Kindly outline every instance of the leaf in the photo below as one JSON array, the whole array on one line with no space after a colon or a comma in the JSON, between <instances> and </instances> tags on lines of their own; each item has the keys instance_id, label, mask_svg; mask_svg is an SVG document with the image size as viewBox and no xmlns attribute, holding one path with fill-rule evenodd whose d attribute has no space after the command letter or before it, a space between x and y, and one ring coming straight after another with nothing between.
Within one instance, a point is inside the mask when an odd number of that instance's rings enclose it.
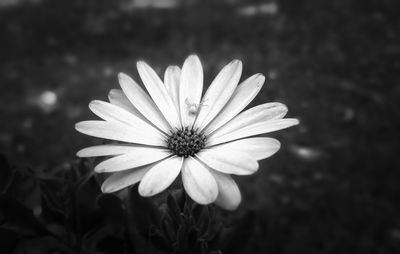
<instances>
[{"instance_id":1,"label":"leaf","mask_svg":"<svg viewBox=\"0 0 400 254\"><path fill-rule=\"evenodd\" d=\"M123 254L124 252L124 244L123 240L118 238L110 235L105 237L98 242L96 246L98 251L101 251L101 253L114 254Z\"/></svg>"},{"instance_id":2,"label":"leaf","mask_svg":"<svg viewBox=\"0 0 400 254\"><path fill-rule=\"evenodd\" d=\"M30 210L22 204L13 198L5 194L0 194L0 213L4 219L7 224L17 229L22 230L19 232L26 232L27 234L34 233L41 235L51 234L45 227L41 222L39 222L33 214L31 210Z\"/></svg>"},{"instance_id":3,"label":"leaf","mask_svg":"<svg viewBox=\"0 0 400 254\"><path fill-rule=\"evenodd\" d=\"M152 244L156 247L161 250L167 251L171 251L172 249L172 243L165 238L160 232L160 231L152 227L150 234L150 240Z\"/></svg>"},{"instance_id":4,"label":"leaf","mask_svg":"<svg viewBox=\"0 0 400 254\"><path fill-rule=\"evenodd\" d=\"M41 199L42 210L41 217L42 217L46 220L51 222L55 222L61 225L64 221L66 216L65 214L62 200L57 195L57 190L54 188L52 188L49 181L41 180L40 179Z\"/></svg>"},{"instance_id":5,"label":"leaf","mask_svg":"<svg viewBox=\"0 0 400 254\"><path fill-rule=\"evenodd\" d=\"M168 213L171 218L173 223L174 223L175 228L178 228L179 224L183 223L182 222L181 214L181 210L177 201L175 197L170 194L167 197L167 203Z\"/></svg>"},{"instance_id":6,"label":"leaf","mask_svg":"<svg viewBox=\"0 0 400 254\"><path fill-rule=\"evenodd\" d=\"M100 194L97 199L97 203L100 208L111 218L115 221L121 223L123 223L125 216L125 212L123 208L123 205L121 201L118 197L113 194L107 194L109 193L105 194Z\"/></svg>"},{"instance_id":7,"label":"leaf","mask_svg":"<svg viewBox=\"0 0 400 254\"><path fill-rule=\"evenodd\" d=\"M15 248L16 247L18 242L17 233L11 230L3 228L0 228L0 244L2 252L3 253L12 253Z\"/></svg>"},{"instance_id":8,"label":"leaf","mask_svg":"<svg viewBox=\"0 0 400 254\"><path fill-rule=\"evenodd\" d=\"M172 221L164 217L162 221L161 222L161 228L164 235L170 242L174 242L176 238L175 228L173 227L172 222Z\"/></svg>"},{"instance_id":9,"label":"leaf","mask_svg":"<svg viewBox=\"0 0 400 254\"><path fill-rule=\"evenodd\" d=\"M180 211L183 211L185 203L187 202L187 195L183 189L180 189L172 193L172 195L176 201L180 209Z\"/></svg>"},{"instance_id":10,"label":"leaf","mask_svg":"<svg viewBox=\"0 0 400 254\"><path fill-rule=\"evenodd\" d=\"M161 214L157 206L152 202L150 198L145 198L139 195L137 188L138 188L137 184L131 188L130 187L129 194L129 199L130 205L129 209L132 216L135 224L139 230L142 235L148 236L150 231L151 226L153 225L159 228L161 219Z\"/></svg>"},{"instance_id":11,"label":"leaf","mask_svg":"<svg viewBox=\"0 0 400 254\"><path fill-rule=\"evenodd\" d=\"M210 216L209 212L210 208L207 206L199 206L202 207L202 208L199 215L198 213L197 227L199 228L199 234L202 235L206 234L209 229L211 221L210 220Z\"/></svg>"}]
</instances>

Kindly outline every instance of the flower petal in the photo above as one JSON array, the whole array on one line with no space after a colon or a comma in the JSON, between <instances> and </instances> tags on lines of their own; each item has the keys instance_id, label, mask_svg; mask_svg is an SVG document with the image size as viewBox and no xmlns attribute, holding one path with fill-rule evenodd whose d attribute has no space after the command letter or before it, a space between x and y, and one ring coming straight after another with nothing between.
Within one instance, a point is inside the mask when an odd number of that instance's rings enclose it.
<instances>
[{"instance_id":1,"label":"flower petal","mask_svg":"<svg viewBox=\"0 0 400 254\"><path fill-rule=\"evenodd\" d=\"M122 90L118 89L113 89L109 91L108 98L110 102L110 103L124 109L129 112L142 119L144 118L140 112L135 108L125 95Z\"/></svg>"},{"instance_id":2,"label":"flower petal","mask_svg":"<svg viewBox=\"0 0 400 254\"><path fill-rule=\"evenodd\" d=\"M218 172L214 170L210 172L213 174L218 186L218 196L215 202L217 205L227 210L232 210L230 211L237 209L237 208L241 202L241 194L239 189L237 185L233 179L230 175Z\"/></svg>"},{"instance_id":3,"label":"flower petal","mask_svg":"<svg viewBox=\"0 0 400 254\"><path fill-rule=\"evenodd\" d=\"M183 161L183 157L175 156L164 160L154 165L147 173L140 182L139 187L139 191L140 195L146 197L155 195L161 192L171 185L176 178L179 174L181 170Z\"/></svg>"},{"instance_id":4,"label":"flower petal","mask_svg":"<svg viewBox=\"0 0 400 254\"><path fill-rule=\"evenodd\" d=\"M180 122L178 114L175 105L166 88L162 81L153 69L148 65L144 62L140 61L137 64L137 68L140 76L147 90L160 111L161 111L165 118L169 123L171 127L176 128L180 128Z\"/></svg>"},{"instance_id":5,"label":"flower petal","mask_svg":"<svg viewBox=\"0 0 400 254\"><path fill-rule=\"evenodd\" d=\"M287 119L282 119L266 121L253 124L247 126L236 130L222 136L217 137L213 137L207 145L210 146L230 141L247 137L252 136L258 135L275 131L283 129L299 124L298 119L286 118Z\"/></svg>"},{"instance_id":6,"label":"flower petal","mask_svg":"<svg viewBox=\"0 0 400 254\"><path fill-rule=\"evenodd\" d=\"M188 126L192 126L194 121L197 114L190 111L190 105L198 106L200 102L201 97L203 88L203 71L201 63L199 59L196 55L190 55L185 61L183 65L180 80L179 99L181 119L184 127Z\"/></svg>"},{"instance_id":7,"label":"flower petal","mask_svg":"<svg viewBox=\"0 0 400 254\"><path fill-rule=\"evenodd\" d=\"M118 75L120 85L123 91L129 100L139 112L158 128L164 132L169 134L170 127L160 111L159 111L154 103L147 93L132 79L128 76L122 73Z\"/></svg>"},{"instance_id":8,"label":"flower petal","mask_svg":"<svg viewBox=\"0 0 400 254\"><path fill-rule=\"evenodd\" d=\"M200 204L205 205L209 204L215 201L217 197L218 193L218 189L217 184L213 176L207 167L196 159L192 157L185 158L184 164L182 170L182 178L184 187L189 196L196 202Z\"/></svg>"},{"instance_id":9,"label":"flower petal","mask_svg":"<svg viewBox=\"0 0 400 254\"><path fill-rule=\"evenodd\" d=\"M278 151L280 147L280 142L276 139L264 137L256 137L254 138L250 138L238 140L215 146L212 148L227 151L235 151L244 152L250 156L258 160L264 159L270 157Z\"/></svg>"},{"instance_id":10,"label":"flower petal","mask_svg":"<svg viewBox=\"0 0 400 254\"><path fill-rule=\"evenodd\" d=\"M231 97L235 90L240 79L242 71L242 63L238 60L234 60L223 68L216 77L211 84L204 96L202 100L201 109L198 114L198 116L195 123L195 127L201 131L220 111L225 105Z\"/></svg>"},{"instance_id":11,"label":"flower petal","mask_svg":"<svg viewBox=\"0 0 400 254\"><path fill-rule=\"evenodd\" d=\"M287 108L284 104L280 103L272 102L274 103L267 103L256 106L245 111L241 113L235 117L227 123L211 134L209 140L211 140L211 137L218 137L226 134L249 125L254 123L276 119L279 119L285 116L287 112Z\"/></svg>"},{"instance_id":12,"label":"flower petal","mask_svg":"<svg viewBox=\"0 0 400 254\"><path fill-rule=\"evenodd\" d=\"M77 154L78 157L88 157L107 156L111 156L124 154L136 151L138 148L142 148L144 146L129 144L125 145L107 144L105 145L100 145L88 147L80 150Z\"/></svg>"},{"instance_id":13,"label":"flower petal","mask_svg":"<svg viewBox=\"0 0 400 254\"><path fill-rule=\"evenodd\" d=\"M115 192L134 184L140 181L143 177L153 165L152 163L151 165L147 165L142 167L124 171L114 173L104 181L101 187L102 192L106 193Z\"/></svg>"},{"instance_id":14,"label":"flower petal","mask_svg":"<svg viewBox=\"0 0 400 254\"><path fill-rule=\"evenodd\" d=\"M177 111L180 116L179 97L179 86L181 71L179 67L177 66L169 66L166 70L164 76L164 83L166 87L168 92L174 103Z\"/></svg>"},{"instance_id":15,"label":"flower petal","mask_svg":"<svg viewBox=\"0 0 400 254\"><path fill-rule=\"evenodd\" d=\"M118 123L114 123L103 121L82 121L75 125L76 130L84 134L100 138L132 143L149 145L158 146L165 146L165 142L163 137L160 132L154 133L149 132L145 130L140 132L137 131L137 129Z\"/></svg>"},{"instance_id":16,"label":"flower petal","mask_svg":"<svg viewBox=\"0 0 400 254\"><path fill-rule=\"evenodd\" d=\"M171 155L171 151L163 149L153 148L138 147L135 151L108 159L98 164L94 169L97 173L109 172L113 172L125 170L134 168L149 164L160 160L165 158Z\"/></svg>"},{"instance_id":17,"label":"flower petal","mask_svg":"<svg viewBox=\"0 0 400 254\"><path fill-rule=\"evenodd\" d=\"M205 134L208 135L216 130L232 119L234 117L248 105L255 97L259 92L263 85L265 80L264 76L260 74L255 74L240 84L237 88L229 101L226 105L214 120L207 126L205 130Z\"/></svg>"},{"instance_id":18,"label":"flower petal","mask_svg":"<svg viewBox=\"0 0 400 254\"><path fill-rule=\"evenodd\" d=\"M258 167L257 160L252 157L246 153L238 151L231 151L223 149L218 149L213 147L208 149L205 149L196 154L196 157L200 159L204 163L211 168L218 171L228 174L243 175L247 175L252 174L257 171Z\"/></svg>"},{"instance_id":19,"label":"flower petal","mask_svg":"<svg viewBox=\"0 0 400 254\"><path fill-rule=\"evenodd\" d=\"M113 123L119 123L135 128L139 132L146 132L155 134L159 135L163 134L159 130L155 128L141 118L129 112L124 109L110 103L104 102L105 101L93 100L89 105L89 107L94 114L107 121Z\"/></svg>"}]
</instances>

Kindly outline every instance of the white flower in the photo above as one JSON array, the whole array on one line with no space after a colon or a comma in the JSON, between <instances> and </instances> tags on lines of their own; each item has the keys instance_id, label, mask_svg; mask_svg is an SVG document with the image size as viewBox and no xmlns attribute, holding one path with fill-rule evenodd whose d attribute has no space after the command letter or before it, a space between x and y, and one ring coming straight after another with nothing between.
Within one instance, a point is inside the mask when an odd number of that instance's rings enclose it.
<instances>
[{"instance_id":1,"label":"white flower","mask_svg":"<svg viewBox=\"0 0 400 254\"><path fill-rule=\"evenodd\" d=\"M199 204L209 204L213 202L226 209L233 210L241 203L241 195L238 187L231 175L247 175L255 173L259 166L257 161L269 157L279 150L281 144L276 139L255 136L289 127L299 123L297 119L282 119L287 112L287 107L280 103L266 103L241 112L259 92L266 78L260 74L255 74L238 85L242 70L242 63L236 59L224 67L214 80L202 98L203 82L203 73L202 66L197 56L191 55L185 60L182 70L176 66L169 66L164 74L164 83L150 66L143 62L137 62L138 71L148 94L133 80L125 74L119 74L119 82L122 90L114 89L109 92L109 102L95 100L89 104L89 108L98 116L104 120L84 121L76 124L76 128L79 132L92 136L120 142L112 144L93 146L81 150L76 154L80 157L111 156L99 164L93 169L98 173L113 173L102 184L102 192L115 192L140 181L139 192L142 196L151 196L166 190L181 172L183 185L189 196Z\"/></svg>"}]
</instances>

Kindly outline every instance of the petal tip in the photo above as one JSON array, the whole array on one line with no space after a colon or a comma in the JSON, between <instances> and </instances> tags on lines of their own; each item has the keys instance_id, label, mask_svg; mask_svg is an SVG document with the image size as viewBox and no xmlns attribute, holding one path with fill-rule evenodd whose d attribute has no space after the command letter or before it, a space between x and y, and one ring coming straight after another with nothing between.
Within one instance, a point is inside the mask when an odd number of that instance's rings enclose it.
<instances>
[{"instance_id":1,"label":"petal tip","mask_svg":"<svg viewBox=\"0 0 400 254\"><path fill-rule=\"evenodd\" d=\"M138 69L142 68L147 67L146 61L145 63L143 60L140 60L136 62L137 69Z\"/></svg>"},{"instance_id":2,"label":"petal tip","mask_svg":"<svg viewBox=\"0 0 400 254\"><path fill-rule=\"evenodd\" d=\"M91 110L93 107L98 105L102 103L100 100L94 100L90 101L90 102L88 106Z\"/></svg>"},{"instance_id":3,"label":"petal tip","mask_svg":"<svg viewBox=\"0 0 400 254\"><path fill-rule=\"evenodd\" d=\"M83 152L81 152L85 149L81 149L83 150L78 150L80 151L76 152L76 156L81 158L86 156L83 156Z\"/></svg>"},{"instance_id":4,"label":"petal tip","mask_svg":"<svg viewBox=\"0 0 400 254\"><path fill-rule=\"evenodd\" d=\"M238 203L226 205L224 206L220 206L226 210L230 211L234 211L238 209L238 208L241 203L241 197L239 201L238 202Z\"/></svg>"},{"instance_id":5,"label":"petal tip","mask_svg":"<svg viewBox=\"0 0 400 254\"><path fill-rule=\"evenodd\" d=\"M77 132L83 132L81 131L82 129L83 122L79 122L75 124L75 130L79 131Z\"/></svg>"},{"instance_id":6,"label":"petal tip","mask_svg":"<svg viewBox=\"0 0 400 254\"><path fill-rule=\"evenodd\" d=\"M255 74L256 76L256 80L258 83L258 85L262 85L265 81L265 76L263 74L259 73Z\"/></svg>"},{"instance_id":7,"label":"petal tip","mask_svg":"<svg viewBox=\"0 0 400 254\"><path fill-rule=\"evenodd\" d=\"M185 62L187 64L198 66L196 65L201 66L201 62L198 56L194 54L190 55L186 58L186 59L184 63L185 66Z\"/></svg>"},{"instance_id":8,"label":"petal tip","mask_svg":"<svg viewBox=\"0 0 400 254\"><path fill-rule=\"evenodd\" d=\"M104 182L101 187L101 191L104 193L111 193L116 191L116 189L111 186L107 185L106 182Z\"/></svg>"},{"instance_id":9,"label":"petal tip","mask_svg":"<svg viewBox=\"0 0 400 254\"><path fill-rule=\"evenodd\" d=\"M235 59L231 61L230 64L230 65L234 65L239 67L243 67L241 66L243 65L241 60Z\"/></svg>"},{"instance_id":10,"label":"petal tip","mask_svg":"<svg viewBox=\"0 0 400 254\"><path fill-rule=\"evenodd\" d=\"M99 165L95 166L94 171L97 173L104 173L105 172L105 168L103 168L100 164L102 163L98 164Z\"/></svg>"},{"instance_id":11,"label":"petal tip","mask_svg":"<svg viewBox=\"0 0 400 254\"><path fill-rule=\"evenodd\" d=\"M192 60L196 59L200 59L199 58L197 54L191 54L187 57L187 61L189 59L194 59Z\"/></svg>"},{"instance_id":12,"label":"petal tip","mask_svg":"<svg viewBox=\"0 0 400 254\"><path fill-rule=\"evenodd\" d=\"M131 79L130 76L129 76L126 74L122 72L121 72L119 73L118 74L118 78L120 82L123 81L127 81Z\"/></svg>"},{"instance_id":13,"label":"petal tip","mask_svg":"<svg viewBox=\"0 0 400 254\"><path fill-rule=\"evenodd\" d=\"M153 195L153 191L150 189L142 185L142 181L139 185L138 191L141 196L144 197L149 197Z\"/></svg>"}]
</instances>

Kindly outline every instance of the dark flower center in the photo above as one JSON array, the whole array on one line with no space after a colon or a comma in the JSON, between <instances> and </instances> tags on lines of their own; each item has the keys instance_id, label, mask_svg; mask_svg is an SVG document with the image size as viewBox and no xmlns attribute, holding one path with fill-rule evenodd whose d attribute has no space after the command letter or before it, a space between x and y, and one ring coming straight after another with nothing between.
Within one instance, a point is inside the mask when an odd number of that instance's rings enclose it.
<instances>
[{"instance_id":1,"label":"dark flower center","mask_svg":"<svg viewBox=\"0 0 400 254\"><path fill-rule=\"evenodd\" d=\"M205 145L206 137L203 133L199 133L195 130L184 127L186 128L179 129L175 132L170 135L167 141L168 147L172 152L174 154L178 156L182 156L186 158L194 155L202 149Z\"/></svg>"}]
</instances>

